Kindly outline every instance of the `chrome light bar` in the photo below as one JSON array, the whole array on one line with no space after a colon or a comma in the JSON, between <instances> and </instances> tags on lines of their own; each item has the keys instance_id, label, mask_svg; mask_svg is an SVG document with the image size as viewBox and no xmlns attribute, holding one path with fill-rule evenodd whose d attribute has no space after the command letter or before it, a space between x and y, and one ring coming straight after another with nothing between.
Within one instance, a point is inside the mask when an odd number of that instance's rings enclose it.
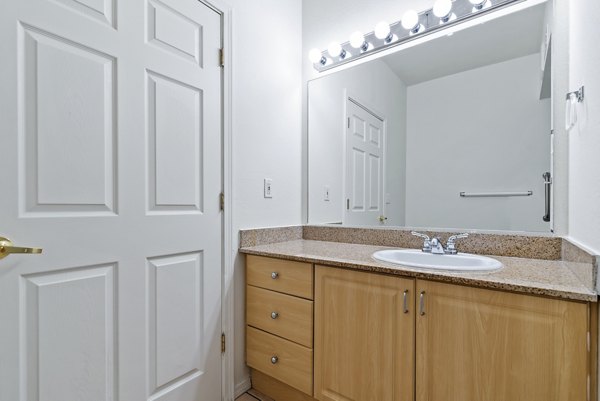
<instances>
[{"instance_id":1,"label":"chrome light bar","mask_svg":"<svg viewBox=\"0 0 600 401\"><path fill-rule=\"evenodd\" d=\"M388 30L385 22L380 22L374 31L364 35L358 31L351 35L350 41L339 44L334 42L330 45L328 50L322 51L318 49L312 49L309 55L315 69L320 72L339 66L364 57L399 45L460 23L525 0L438 0L433 8L419 13L411 10L403 15L403 20L390 24Z\"/></svg>"}]
</instances>

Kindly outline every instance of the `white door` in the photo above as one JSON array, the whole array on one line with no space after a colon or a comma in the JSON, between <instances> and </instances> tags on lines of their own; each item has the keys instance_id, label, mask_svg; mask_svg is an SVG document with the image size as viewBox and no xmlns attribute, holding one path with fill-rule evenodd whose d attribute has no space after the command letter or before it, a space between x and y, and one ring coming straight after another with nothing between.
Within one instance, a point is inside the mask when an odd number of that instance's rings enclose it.
<instances>
[{"instance_id":1,"label":"white door","mask_svg":"<svg viewBox=\"0 0 600 401\"><path fill-rule=\"evenodd\" d=\"M221 288L222 218L218 202L222 186L221 77L218 54L221 42L221 15L195 0L3 0L0 9L0 172L0 236L10 238L16 246L38 246L44 249L42 255L10 255L0 261L0 401L140 401L144 400L211 401L221 400Z\"/></svg>"},{"instance_id":2,"label":"white door","mask_svg":"<svg viewBox=\"0 0 600 401\"><path fill-rule=\"evenodd\" d=\"M383 207L384 203L384 146L385 136L383 119L377 116L354 100L348 98L346 104L347 115L345 169L345 183L346 203L343 223L350 225L370 225L385 224L385 219Z\"/></svg>"}]
</instances>

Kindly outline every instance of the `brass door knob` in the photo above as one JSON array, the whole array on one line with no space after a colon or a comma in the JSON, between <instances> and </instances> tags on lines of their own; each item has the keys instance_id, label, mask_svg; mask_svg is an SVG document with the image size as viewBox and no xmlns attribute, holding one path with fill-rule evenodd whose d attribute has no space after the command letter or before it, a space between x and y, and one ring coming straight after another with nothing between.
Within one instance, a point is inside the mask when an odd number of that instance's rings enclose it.
<instances>
[{"instance_id":1,"label":"brass door knob","mask_svg":"<svg viewBox=\"0 0 600 401\"><path fill-rule=\"evenodd\" d=\"M7 238L0 237L0 260L11 254L42 254L42 248L26 247L20 247L14 246L11 240Z\"/></svg>"},{"instance_id":2,"label":"brass door knob","mask_svg":"<svg viewBox=\"0 0 600 401\"><path fill-rule=\"evenodd\" d=\"M379 218L378 218L381 223L384 223L388 218L383 215L380 215Z\"/></svg>"}]
</instances>

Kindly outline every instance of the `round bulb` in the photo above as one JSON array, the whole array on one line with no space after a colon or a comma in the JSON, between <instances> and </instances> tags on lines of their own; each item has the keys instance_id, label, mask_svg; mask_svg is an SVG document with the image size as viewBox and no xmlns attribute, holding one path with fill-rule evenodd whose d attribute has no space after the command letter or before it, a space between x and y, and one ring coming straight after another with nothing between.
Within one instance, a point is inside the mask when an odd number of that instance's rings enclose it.
<instances>
[{"instance_id":1,"label":"round bulb","mask_svg":"<svg viewBox=\"0 0 600 401\"><path fill-rule=\"evenodd\" d=\"M350 37L350 43L352 47L357 48L357 49L362 47L365 41L363 33L359 31L355 31Z\"/></svg>"},{"instance_id":2,"label":"round bulb","mask_svg":"<svg viewBox=\"0 0 600 401\"><path fill-rule=\"evenodd\" d=\"M436 0L433 7L433 13L436 17L440 18L444 18L448 17L451 12L452 8L452 0Z\"/></svg>"},{"instance_id":3,"label":"round bulb","mask_svg":"<svg viewBox=\"0 0 600 401\"><path fill-rule=\"evenodd\" d=\"M310 50L309 55L309 60L314 64L320 62L323 56L322 57L322 52L318 48L314 48Z\"/></svg>"},{"instance_id":4,"label":"round bulb","mask_svg":"<svg viewBox=\"0 0 600 401\"><path fill-rule=\"evenodd\" d=\"M328 52L331 57L339 57L342 52L342 48L340 44L336 42L331 42L328 48Z\"/></svg>"},{"instance_id":5,"label":"round bulb","mask_svg":"<svg viewBox=\"0 0 600 401\"><path fill-rule=\"evenodd\" d=\"M406 29L411 31L418 27L419 23L419 17L417 12L413 10L407 10L403 15L401 21L401 25Z\"/></svg>"},{"instance_id":6,"label":"round bulb","mask_svg":"<svg viewBox=\"0 0 600 401\"><path fill-rule=\"evenodd\" d=\"M385 21L380 21L376 26L374 32L376 37L381 40L385 39L389 36L390 32L390 27L389 23Z\"/></svg>"}]
</instances>

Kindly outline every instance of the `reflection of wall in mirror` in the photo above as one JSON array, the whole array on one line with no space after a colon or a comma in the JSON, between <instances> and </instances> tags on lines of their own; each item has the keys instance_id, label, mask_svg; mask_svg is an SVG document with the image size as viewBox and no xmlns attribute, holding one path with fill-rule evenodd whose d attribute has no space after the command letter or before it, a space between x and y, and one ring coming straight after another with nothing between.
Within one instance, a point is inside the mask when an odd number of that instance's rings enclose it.
<instances>
[{"instance_id":1,"label":"reflection of wall in mirror","mask_svg":"<svg viewBox=\"0 0 600 401\"><path fill-rule=\"evenodd\" d=\"M406 86L390 69L384 62L377 60L309 82L308 124L309 130L309 223L313 224L342 222L345 199L343 192L344 173L343 168L345 125L346 118L344 93L350 94L358 100L372 107L385 116L387 123L387 141L385 162L387 203L384 207L388 225L404 225L405 193L406 95ZM329 201L326 201L324 195L325 187L329 187Z\"/></svg>"},{"instance_id":2,"label":"reflection of wall in mirror","mask_svg":"<svg viewBox=\"0 0 600 401\"><path fill-rule=\"evenodd\" d=\"M550 228L541 218L544 211L544 191L542 174L550 169L550 99L539 100L539 54L534 54L425 82L408 87L406 225L418 227L443 227L530 231L546 231ZM533 189L533 196L501 198L461 198L458 191L479 192L529 191Z\"/></svg>"}]
</instances>

